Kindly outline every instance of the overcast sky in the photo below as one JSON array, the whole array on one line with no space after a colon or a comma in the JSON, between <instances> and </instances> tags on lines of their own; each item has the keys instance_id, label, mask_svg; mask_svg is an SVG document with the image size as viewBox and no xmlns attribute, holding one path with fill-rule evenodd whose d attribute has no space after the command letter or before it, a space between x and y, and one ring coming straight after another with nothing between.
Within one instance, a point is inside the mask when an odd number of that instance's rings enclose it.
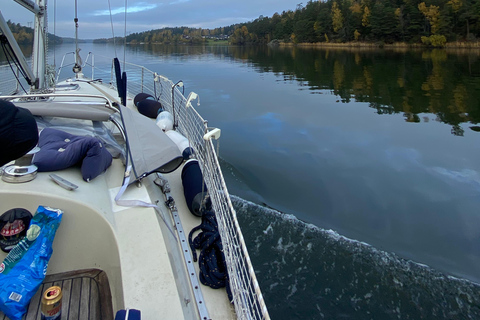
<instances>
[{"instance_id":1,"label":"overcast sky","mask_svg":"<svg viewBox=\"0 0 480 320\"><path fill-rule=\"evenodd\" d=\"M240 0L234 1L212 0L127 0L128 11L127 16L127 33L132 33L167 27L187 26L191 27L212 28L220 27L242 22L247 22L257 18L261 15L270 17L276 12L280 13L285 10L294 10L301 0ZM112 37L112 29L110 20L109 3L111 7L115 36L124 36L124 10L125 0L78 0L79 38L83 39L104 38ZM49 32L54 34L54 21L56 20L55 34L62 37L74 37L75 29L73 20L75 13L75 0L48 0L47 6L48 10ZM1 0L0 10L4 19L30 27L34 15L12 0ZM53 11L56 2L56 12Z\"/></svg>"}]
</instances>

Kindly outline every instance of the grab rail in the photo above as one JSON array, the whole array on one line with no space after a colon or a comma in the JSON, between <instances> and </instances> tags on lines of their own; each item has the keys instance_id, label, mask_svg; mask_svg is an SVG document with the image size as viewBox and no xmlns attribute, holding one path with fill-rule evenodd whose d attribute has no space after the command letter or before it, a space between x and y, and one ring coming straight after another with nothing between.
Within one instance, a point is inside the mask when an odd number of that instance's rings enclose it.
<instances>
[{"instance_id":1,"label":"grab rail","mask_svg":"<svg viewBox=\"0 0 480 320\"><path fill-rule=\"evenodd\" d=\"M110 99L106 97L101 95L81 94L57 94L53 94L33 93L35 94L21 95L23 96L16 95L12 95L0 96L0 99L10 100L17 99L24 99L22 100L33 98L54 98L75 97L92 98L105 100L106 108L111 110L115 112L119 112L119 109L114 106Z\"/></svg>"},{"instance_id":2,"label":"grab rail","mask_svg":"<svg viewBox=\"0 0 480 320\"><path fill-rule=\"evenodd\" d=\"M119 109L115 107L111 100L104 96L100 95L78 94L30 94L21 96L15 95L0 96L0 99L11 100L16 99L21 100L27 98L57 98L78 97L100 99L105 101L105 108L115 113L119 113ZM115 126L119 131L123 138L126 142L126 135L125 130L122 126L119 120L114 117L110 115L108 118ZM79 102L67 101L60 101L56 103L69 103L73 105L79 105ZM29 101L33 104L40 102L45 102L40 100ZM83 105L90 105L87 103L83 102ZM51 100L49 101L53 104L56 104ZM28 103L28 100L21 103ZM68 112L65 112L64 116L67 115ZM62 116L60 113L56 116Z\"/></svg>"}]
</instances>

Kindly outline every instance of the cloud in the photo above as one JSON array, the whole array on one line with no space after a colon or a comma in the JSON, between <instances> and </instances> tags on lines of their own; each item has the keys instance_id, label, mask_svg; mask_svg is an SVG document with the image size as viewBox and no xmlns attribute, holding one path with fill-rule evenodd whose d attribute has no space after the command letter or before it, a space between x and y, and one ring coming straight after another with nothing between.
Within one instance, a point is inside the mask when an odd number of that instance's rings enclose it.
<instances>
[{"instance_id":1,"label":"cloud","mask_svg":"<svg viewBox=\"0 0 480 320\"><path fill-rule=\"evenodd\" d=\"M190 2L190 0L177 0L172 2L168 3L171 5L173 5L183 3Z\"/></svg>"},{"instance_id":2,"label":"cloud","mask_svg":"<svg viewBox=\"0 0 480 320\"><path fill-rule=\"evenodd\" d=\"M140 12L154 9L158 7L158 4L139 3L133 6L128 6L127 13L136 13ZM94 16L109 16L110 14L110 10L98 10L93 13ZM114 15L119 14L123 14L125 11L124 7L118 7L120 8L115 8L111 10L111 14ZM190 0L180 0L176 2L183 2L188 1Z\"/></svg>"},{"instance_id":3,"label":"cloud","mask_svg":"<svg viewBox=\"0 0 480 320\"><path fill-rule=\"evenodd\" d=\"M177 27L182 26L208 28L224 27L237 23L251 21L260 15L271 16L275 11L294 9L299 0L245 0L238 2L215 0L128 0L127 28L129 32L140 32L165 27ZM93 0L83 0L78 2L79 31L82 39L89 39L111 37L110 11L107 1ZM58 36L71 36L74 31L73 20L75 9L73 1L57 1L55 7L52 2L48 7L49 15L49 31L53 30L54 22L56 22L56 32ZM6 19L10 19L14 22L26 25L33 21L33 14L29 14L24 8L13 1L5 0L0 0L2 13ZM124 8L119 4L125 2L120 0L111 0L112 6L112 19L116 34L123 34L124 25ZM117 28L121 22L122 26Z\"/></svg>"}]
</instances>

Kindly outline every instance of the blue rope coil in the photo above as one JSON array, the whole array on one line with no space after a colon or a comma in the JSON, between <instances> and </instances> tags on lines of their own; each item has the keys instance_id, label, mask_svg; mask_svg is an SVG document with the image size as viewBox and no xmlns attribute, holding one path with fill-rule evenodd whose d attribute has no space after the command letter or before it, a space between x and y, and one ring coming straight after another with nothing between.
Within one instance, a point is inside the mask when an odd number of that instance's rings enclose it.
<instances>
[{"instance_id":1,"label":"blue rope coil","mask_svg":"<svg viewBox=\"0 0 480 320\"><path fill-rule=\"evenodd\" d=\"M226 287L227 293L231 302L233 299L229 282L228 273L226 265L222 242L219 234L217 221L213 210L203 210L202 217L202 221L200 225L192 229L189 235L189 242L192 252L194 262L197 262L197 256L196 249L201 250L198 259L200 273L199 277L201 283L215 289ZM192 240L193 234L200 229L202 231Z\"/></svg>"}]
</instances>

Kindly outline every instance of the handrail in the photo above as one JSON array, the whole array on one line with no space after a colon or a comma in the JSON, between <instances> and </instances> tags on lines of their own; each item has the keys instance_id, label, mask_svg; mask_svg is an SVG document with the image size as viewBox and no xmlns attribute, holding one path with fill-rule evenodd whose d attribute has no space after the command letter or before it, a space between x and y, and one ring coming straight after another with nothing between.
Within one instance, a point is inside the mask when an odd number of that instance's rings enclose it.
<instances>
[{"instance_id":1,"label":"handrail","mask_svg":"<svg viewBox=\"0 0 480 320\"><path fill-rule=\"evenodd\" d=\"M94 54L91 52L89 52L83 64L81 65L82 69L86 66L88 65L89 66L92 68L92 79L96 79L94 77L94 71L95 67L94 62ZM64 65L65 60L66 56L71 54L75 54L75 52L71 51L73 52L68 52L64 54L60 67L59 66L58 71L56 79L56 83L58 83L62 69L69 66L75 65L75 63L74 62ZM91 55L92 59L91 57L92 62L91 63L87 63Z\"/></svg>"},{"instance_id":2,"label":"handrail","mask_svg":"<svg viewBox=\"0 0 480 320\"><path fill-rule=\"evenodd\" d=\"M115 112L119 112L119 109L115 107L114 106L110 99L106 97L101 95L81 94L50 94L34 93L36 94L31 94L19 96L20 95L14 95L0 96L0 99L10 100L14 99L37 98L54 98L75 97L92 98L105 100L106 104L106 108L111 110Z\"/></svg>"},{"instance_id":3,"label":"handrail","mask_svg":"<svg viewBox=\"0 0 480 320\"><path fill-rule=\"evenodd\" d=\"M94 70L95 68L94 63L95 65L94 58L94 54L91 52L89 52L86 59L85 60L83 66L82 64L82 68L83 68L88 65L91 66L92 70L92 74L91 79L95 79L94 74ZM90 63L88 63L88 60L91 55L92 59L91 57L92 62Z\"/></svg>"},{"instance_id":4,"label":"handrail","mask_svg":"<svg viewBox=\"0 0 480 320\"><path fill-rule=\"evenodd\" d=\"M64 62L65 58L68 54L73 54L76 52L68 52L66 53L65 53L62 59L62 61L60 67L59 66L57 76L56 80L56 83L58 83L60 75L62 69L68 65L64 66Z\"/></svg>"},{"instance_id":5,"label":"handrail","mask_svg":"<svg viewBox=\"0 0 480 320\"><path fill-rule=\"evenodd\" d=\"M219 163L212 139L205 140L204 138L208 131L207 123L173 83L172 81L141 66L143 79L145 73L152 76L152 81L147 84L146 90L150 91L159 100L166 111L175 112L178 120L177 130L187 138L191 146L195 151L195 157L199 162L202 173L210 195L218 223L218 227L223 246L233 297L233 303L238 319L246 319L250 320L257 319L271 319L255 274L241 230ZM209 134L219 136L219 129ZM173 98L176 107L174 111L172 104ZM137 71L137 76L141 73Z\"/></svg>"},{"instance_id":6,"label":"handrail","mask_svg":"<svg viewBox=\"0 0 480 320\"><path fill-rule=\"evenodd\" d=\"M111 100L104 96L100 95L78 94L30 94L28 95L19 96L17 95L12 95L0 96L0 99L4 99L9 100L13 99L36 98L55 98L76 97L93 98L97 98L105 100L105 108L119 114L119 109L115 107ZM118 120L111 115L110 120L117 128L122 136L125 142L126 140L126 135L124 129ZM73 101L69 102L77 103Z\"/></svg>"}]
</instances>

